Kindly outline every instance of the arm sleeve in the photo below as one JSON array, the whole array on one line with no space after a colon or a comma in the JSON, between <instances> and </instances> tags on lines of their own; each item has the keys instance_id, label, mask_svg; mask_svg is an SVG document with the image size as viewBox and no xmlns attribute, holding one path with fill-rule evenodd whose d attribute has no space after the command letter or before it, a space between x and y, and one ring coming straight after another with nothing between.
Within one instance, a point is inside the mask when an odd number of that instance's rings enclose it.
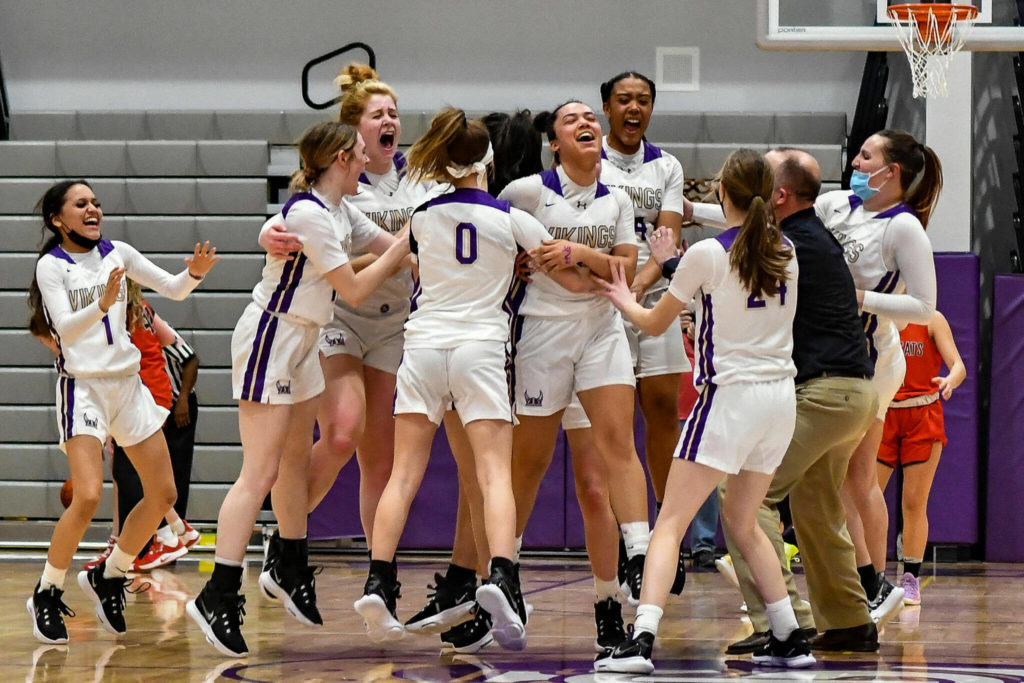
<instances>
[{"instance_id":1,"label":"arm sleeve","mask_svg":"<svg viewBox=\"0 0 1024 683\"><path fill-rule=\"evenodd\" d=\"M672 257L664 262L662 266L662 276L667 279L671 280L680 263L681 257Z\"/></svg>"},{"instance_id":2,"label":"arm sleeve","mask_svg":"<svg viewBox=\"0 0 1024 683\"><path fill-rule=\"evenodd\" d=\"M668 172L668 176L665 183L660 211L671 211L683 215L683 194L684 176L682 167L679 161L672 155L664 153L664 157L668 158L670 162Z\"/></svg>"},{"instance_id":3,"label":"arm sleeve","mask_svg":"<svg viewBox=\"0 0 1024 683\"><path fill-rule=\"evenodd\" d=\"M616 235L613 248L624 244L636 246L637 244L633 206L631 201L625 193L617 188L610 189L617 201L619 209L616 221Z\"/></svg>"},{"instance_id":4,"label":"arm sleeve","mask_svg":"<svg viewBox=\"0 0 1024 683\"><path fill-rule=\"evenodd\" d=\"M707 203L693 203L693 210L692 219L699 223L713 227L720 228L727 228L725 216L721 206L717 204Z\"/></svg>"},{"instance_id":5,"label":"arm sleeve","mask_svg":"<svg viewBox=\"0 0 1024 683\"><path fill-rule=\"evenodd\" d=\"M364 214L356 208L349 205L343 201L345 213L351 223L352 231L352 243L353 251L358 252L365 252L373 241L382 234L389 234L372 221Z\"/></svg>"},{"instance_id":6,"label":"arm sleeve","mask_svg":"<svg viewBox=\"0 0 1024 683\"><path fill-rule=\"evenodd\" d=\"M529 214L513 207L510 212L512 220L512 228L513 236L517 244L527 250L541 246L542 241L552 239L545 227L535 218Z\"/></svg>"},{"instance_id":7,"label":"arm sleeve","mask_svg":"<svg viewBox=\"0 0 1024 683\"><path fill-rule=\"evenodd\" d=\"M302 200L293 204L285 220L287 230L299 236L304 240L302 253L308 258L315 269L322 275L348 263L350 259L347 253L342 247L341 238L335 227L335 223L329 212L311 201Z\"/></svg>"},{"instance_id":8,"label":"arm sleeve","mask_svg":"<svg viewBox=\"0 0 1024 683\"><path fill-rule=\"evenodd\" d=\"M171 275L153 263L129 244L121 242L114 242L115 247L122 255L125 265L127 276L167 298L175 300L182 300L197 287L201 281L192 277L186 268L176 275Z\"/></svg>"},{"instance_id":9,"label":"arm sleeve","mask_svg":"<svg viewBox=\"0 0 1024 683\"><path fill-rule=\"evenodd\" d=\"M896 269L900 272L906 288L906 294L887 294L870 291L864 293L863 310L889 318L898 324L911 323L928 325L936 306L936 280L933 256L929 239L917 219L909 215L899 215L892 220L885 238L885 250L892 254Z\"/></svg>"},{"instance_id":10,"label":"arm sleeve","mask_svg":"<svg viewBox=\"0 0 1024 683\"><path fill-rule=\"evenodd\" d=\"M62 344L71 344L92 326L98 323L105 315L99 306L99 298L78 311L72 311L61 272L62 266L56 259L44 256L36 264L36 277L46 311L50 321L60 338Z\"/></svg>"},{"instance_id":11,"label":"arm sleeve","mask_svg":"<svg viewBox=\"0 0 1024 683\"><path fill-rule=\"evenodd\" d=\"M532 214L536 209L539 201L540 191L540 185L535 176L530 176L518 179L508 184L498 196L499 200L507 201L514 207Z\"/></svg>"},{"instance_id":12,"label":"arm sleeve","mask_svg":"<svg viewBox=\"0 0 1024 683\"><path fill-rule=\"evenodd\" d=\"M674 275L669 284L669 292L680 301L685 304L691 301L698 289L713 281L714 275L715 261L710 247L718 247L717 243L711 244L716 240L705 240L691 248L680 258L679 263Z\"/></svg>"}]
</instances>

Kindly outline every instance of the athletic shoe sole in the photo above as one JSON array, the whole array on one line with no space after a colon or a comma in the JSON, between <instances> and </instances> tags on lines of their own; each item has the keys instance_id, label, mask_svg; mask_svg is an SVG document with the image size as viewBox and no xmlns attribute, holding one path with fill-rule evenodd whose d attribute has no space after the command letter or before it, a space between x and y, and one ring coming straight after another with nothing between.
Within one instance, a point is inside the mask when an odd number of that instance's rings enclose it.
<instances>
[{"instance_id":1,"label":"athletic shoe sole","mask_svg":"<svg viewBox=\"0 0 1024 683\"><path fill-rule=\"evenodd\" d=\"M188 601L186 605L186 612L201 629L205 636L207 641L219 652L227 656L234 657L248 657L249 651L235 652L218 640L214 634L212 628L196 605L194 599Z\"/></svg>"},{"instance_id":2,"label":"athletic shoe sole","mask_svg":"<svg viewBox=\"0 0 1024 683\"><path fill-rule=\"evenodd\" d=\"M474 602L470 601L461 603L430 617L421 620L417 622L406 622L405 627L406 631L419 634L438 634L471 619Z\"/></svg>"},{"instance_id":3,"label":"athletic shoe sole","mask_svg":"<svg viewBox=\"0 0 1024 683\"><path fill-rule=\"evenodd\" d=\"M59 645L68 643L68 638L56 639L51 639L45 636L38 628L35 617L34 606L34 601L33 597L29 597L26 604L27 610L32 617L33 629L33 635L41 642L47 644Z\"/></svg>"},{"instance_id":4,"label":"athletic shoe sole","mask_svg":"<svg viewBox=\"0 0 1024 683\"><path fill-rule=\"evenodd\" d=\"M270 572L262 572L259 576L258 583L265 593L272 595L274 599L281 600L287 612L302 624L319 627L323 625L314 622L304 615L295 604L290 595L278 584L273 579Z\"/></svg>"},{"instance_id":5,"label":"athletic shoe sole","mask_svg":"<svg viewBox=\"0 0 1024 683\"><path fill-rule=\"evenodd\" d=\"M377 643L395 642L403 638L405 631L404 627L389 611L382 598L377 595L365 595L354 603L354 608L364 620L367 630L367 634L372 642Z\"/></svg>"},{"instance_id":6,"label":"athletic shoe sole","mask_svg":"<svg viewBox=\"0 0 1024 683\"><path fill-rule=\"evenodd\" d=\"M808 654L790 658L771 656L752 656L752 662L760 666L784 668L806 668L814 665L817 661L812 654Z\"/></svg>"},{"instance_id":7,"label":"athletic shoe sole","mask_svg":"<svg viewBox=\"0 0 1024 683\"><path fill-rule=\"evenodd\" d=\"M883 603L873 610L871 610L870 616L877 626L882 626L896 616L903 607L903 599L905 595L904 589L900 587L894 587Z\"/></svg>"},{"instance_id":8,"label":"athletic shoe sole","mask_svg":"<svg viewBox=\"0 0 1024 683\"><path fill-rule=\"evenodd\" d=\"M108 620L102 607L102 601L91 585L86 571L80 571L77 578L79 586L95 605L95 613L102 627L108 632L116 636L122 635L126 631L117 631Z\"/></svg>"},{"instance_id":9,"label":"athletic shoe sole","mask_svg":"<svg viewBox=\"0 0 1024 683\"><path fill-rule=\"evenodd\" d=\"M492 626L491 631L494 638L502 648L518 651L525 649L526 639L525 627L516 609L508 602L504 593L497 585L489 584L477 588L476 599L480 606L492 616Z\"/></svg>"},{"instance_id":10,"label":"athletic shoe sole","mask_svg":"<svg viewBox=\"0 0 1024 683\"><path fill-rule=\"evenodd\" d=\"M715 566L718 571L722 575L738 590L740 590L740 586L737 575L733 566L730 562L723 557L715 560Z\"/></svg>"},{"instance_id":11,"label":"athletic shoe sole","mask_svg":"<svg viewBox=\"0 0 1024 683\"><path fill-rule=\"evenodd\" d=\"M133 567L133 570L140 571L146 571L163 566L178 559L188 553L188 547L183 546L169 553L166 553L160 556L155 560L145 564L141 564Z\"/></svg>"},{"instance_id":12,"label":"athletic shoe sole","mask_svg":"<svg viewBox=\"0 0 1024 683\"><path fill-rule=\"evenodd\" d=\"M490 631L489 631L477 641L461 646L456 646L448 642L442 641L442 654L452 652L463 654L472 654L481 650L485 647L493 643L494 639Z\"/></svg>"},{"instance_id":13,"label":"athletic shoe sole","mask_svg":"<svg viewBox=\"0 0 1024 683\"><path fill-rule=\"evenodd\" d=\"M650 660L640 656L627 657L629 658L613 659L612 657L596 660L594 667L595 671L600 672L629 673L627 674L650 674L656 669Z\"/></svg>"},{"instance_id":14,"label":"athletic shoe sole","mask_svg":"<svg viewBox=\"0 0 1024 683\"><path fill-rule=\"evenodd\" d=\"M629 605L634 607L639 605L639 598L634 598L632 595L630 586L628 582L624 582L620 584L620 590L626 598Z\"/></svg>"}]
</instances>

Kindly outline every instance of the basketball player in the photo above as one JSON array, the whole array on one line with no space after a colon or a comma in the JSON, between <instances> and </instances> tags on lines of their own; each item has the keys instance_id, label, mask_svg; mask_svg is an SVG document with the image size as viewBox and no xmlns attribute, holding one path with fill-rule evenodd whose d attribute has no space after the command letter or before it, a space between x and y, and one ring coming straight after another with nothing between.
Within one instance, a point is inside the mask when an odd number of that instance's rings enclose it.
<instances>
[{"instance_id":1,"label":"basketball player","mask_svg":"<svg viewBox=\"0 0 1024 683\"><path fill-rule=\"evenodd\" d=\"M397 578L392 562L411 504L425 473L433 436L449 404L453 402L471 445L478 483L483 496L486 543L491 552L489 580L475 592L478 604L491 615L493 636L505 649L524 649L526 613L519 585L518 566L512 562L515 533L515 504L511 484L512 414L506 370L506 355L511 309L507 299L518 245L534 249L550 236L537 220L486 193L488 165L494 160L487 129L481 121L469 121L462 110L449 108L436 115L429 130L409 151L409 177L453 183L455 190L418 208L410 223L410 240L419 258L419 282L405 336L405 351L397 378L395 466L376 513L371 564L363 596L354 606L366 621L369 637L376 642L400 638L405 630L396 618ZM589 281L568 270L558 273L563 282L572 276L576 289L589 289Z\"/></svg>"},{"instance_id":2,"label":"basketball player","mask_svg":"<svg viewBox=\"0 0 1024 683\"><path fill-rule=\"evenodd\" d=\"M102 628L115 635L125 633L125 574L176 499L168 450L161 429L169 410L159 407L139 377L139 351L131 342L127 327L123 279L125 275L169 298L182 300L196 287L218 260L215 247L197 244L185 270L172 277L125 242L102 240L102 209L90 185L84 179L58 182L45 192L39 203L45 229L52 233L42 247L30 288L31 331L39 337L48 332L58 347L56 401L60 446L68 458L75 495L55 526L42 575L27 603L35 637L45 643L66 643L69 637L62 617L73 614L62 601L64 578L80 541L94 514L102 493L103 471L102 447L109 434L122 444L145 486L143 498L128 515L114 549L104 562L78 575L78 584L94 604Z\"/></svg>"},{"instance_id":3,"label":"basketball player","mask_svg":"<svg viewBox=\"0 0 1024 683\"><path fill-rule=\"evenodd\" d=\"M597 596L595 611L600 647L619 641L623 634L618 592L616 519L625 539L629 557L643 559L650 534L647 518L646 483L633 443L634 374L621 318L611 305L597 294L572 294L557 286L545 272L538 272L528 287L515 332L516 412L519 420L514 439L513 479L516 492L517 534L521 539L543 476L550 464L561 418L575 392L593 426L595 450L574 451L574 469ZM598 181L602 129L591 107L573 100L534 120L546 134L558 167L508 184L499 197L536 216L557 239L547 244L533 257L543 271L582 265L600 277L611 278L611 265L619 263L631 279L636 263L636 245L632 204L623 192ZM634 593L639 596L639 575Z\"/></svg>"},{"instance_id":4,"label":"basketball player","mask_svg":"<svg viewBox=\"0 0 1024 683\"><path fill-rule=\"evenodd\" d=\"M342 197L357 192L358 178L365 168L365 146L355 127L328 121L309 128L298 143L302 168L292 176L291 188L295 192L272 222L282 222L303 241L303 250L289 261L268 256L262 279L253 290L253 300L240 318L232 337L232 393L239 402L239 424L243 453L242 471L222 502L218 520L218 541L213 574L198 597L187 604L187 611L217 650L231 657L249 654L240 630L245 599L240 594L245 549L262 502L275 485L274 511L279 523L279 559L259 575L260 587L283 601L290 614L306 625L323 624L316 604L314 568L309 567L306 535L308 472L314 422L324 381L316 350L320 329L332 319L334 292L355 307L407 260L408 243L352 218L358 212L342 203ZM351 249L367 249L383 257L356 274L348 260Z\"/></svg>"},{"instance_id":5,"label":"basketball player","mask_svg":"<svg viewBox=\"0 0 1024 683\"><path fill-rule=\"evenodd\" d=\"M876 461L887 408L903 381L905 364L896 324L928 324L935 309L936 283L932 250L925 231L942 186L941 164L933 151L904 131L884 130L867 138L852 164L851 191L835 191L820 195L815 204L817 214L843 247L858 293L871 358L875 366L874 382L880 398L877 416L852 456L842 493L849 529L857 550L858 570L876 623L890 619L902 604L903 590L892 585L885 577L888 516L884 498L877 484Z\"/></svg>"},{"instance_id":6,"label":"basketball player","mask_svg":"<svg viewBox=\"0 0 1024 683\"><path fill-rule=\"evenodd\" d=\"M931 487L942 450L947 442L941 400L948 400L953 392L966 378L966 369L954 342L948 321L937 310L927 326L910 324L899 333L906 364L905 380L890 405L885 420L883 437L878 454L877 473L879 487L883 492L896 466L903 469L902 499L904 572L900 581L905 605L921 605L919 575L928 536L927 504ZM944 361L948 369L948 375L938 375Z\"/></svg>"},{"instance_id":7,"label":"basketball player","mask_svg":"<svg viewBox=\"0 0 1024 683\"><path fill-rule=\"evenodd\" d=\"M642 331L657 335L673 324L685 306L697 292L697 342L695 384L701 392L692 414L687 418L669 474L664 504L652 534L633 638L598 656L596 670L649 674L654 640L676 569L679 544L694 515L724 476L729 481L722 505L722 521L749 561L759 589L767 602L772 635L768 644L753 654L755 664L804 668L814 663L805 634L798 626L774 550L757 521L757 511L789 443L795 424L795 401L792 326L796 305L797 264L792 245L771 222L772 170L759 152L742 148L729 156L720 173L719 197L729 224L736 226L713 239L701 241L684 253L667 293L652 310L644 308L636 300L619 270L611 284L602 285L607 296Z\"/></svg>"}]
</instances>

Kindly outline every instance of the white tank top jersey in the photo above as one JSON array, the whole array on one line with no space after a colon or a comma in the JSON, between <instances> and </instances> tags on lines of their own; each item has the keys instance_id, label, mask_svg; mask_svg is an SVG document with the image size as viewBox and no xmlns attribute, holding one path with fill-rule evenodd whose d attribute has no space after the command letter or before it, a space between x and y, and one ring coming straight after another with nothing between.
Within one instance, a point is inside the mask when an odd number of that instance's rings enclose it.
<instances>
[{"instance_id":1,"label":"white tank top jersey","mask_svg":"<svg viewBox=\"0 0 1024 683\"><path fill-rule=\"evenodd\" d=\"M131 342L127 327L126 283L123 278L116 301L105 314L99 309L99 301L105 291L110 272L119 267L125 267L126 276L166 297L177 300L185 298L200 282L189 275L186 269L173 277L154 264L126 242L101 240L95 248L85 253L68 252L58 246L40 257L36 265L36 277L42 295L44 312L51 334L59 348L56 366L59 374L78 378L127 376L139 373L140 351Z\"/></svg>"},{"instance_id":2,"label":"white tank top jersey","mask_svg":"<svg viewBox=\"0 0 1024 683\"><path fill-rule=\"evenodd\" d=\"M294 194L286 203L281 212L268 220L263 230L274 224L284 224L289 232L299 236L304 242L303 249L287 260L267 256L261 280L253 290L253 301L267 312L287 318L301 324L326 325L333 317L333 304L336 294L331 285L323 278L325 274L349 262L349 252L364 247L381 234L380 228L364 220L357 210L345 205L334 205L316 190Z\"/></svg>"},{"instance_id":3,"label":"white tank top jersey","mask_svg":"<svg viewBox=\"0 0 1024 683\"><path fill-rule=\"evenodd\" d=\"M360 176L357 194L345 198L344 202L355 207L373 223L392 234L397 234L408 221L416 208L430 199L450 190L450 185L433 182L413 182L403 174L407 162L401 153L395 153L391 170L382 175L365 172ZM355 310L339 298L337 305L339 312L354 311L363 315L378 315L408 304L414 285L411 271L404 269L387 280ZM357 250L352 257L363 253Z\"/></svg>"},{"instance_id":4,"label":"white tank top jersey","mask_svg":"<svg viewBox=\"0 0 1024 683\"><path fill-rule=\"evenodd\" d=\"M412 300L412 311L405 325L405 348L452 348L471 341L506 341L509 337L511 318L516 313L512 293L514 262L519 248L532 249L551 236L536 219L481 190L463 187L431 200L413 213L410 236L413 252L419 255L419 284Z\"/></svg>"},{"instance_id":5,"label":"white tank top jersey","mask_svg":"<svg viewBox=\"0 0 1024 683\"><path fill-rule=\"evenodd\" d=\"M657 226L655 222L661 210L683 214L683 186L684 178L682 166L676 158L644 140L636 153L629 155L623 154L610 147L606 135L602 142L602 162L600 178L605 185L622 189L632 202L634 215L634 228L638 244L638 272L650 258L648 239ZM668 280L660 277L647 291L652 292L660 291L668 287Z\"/></svg>"},{"instance_id":6,"label":"white tank top jersey","mask_svg":"<svg viewBox=\"0 0 1024 683\"><path fill-rule=\"evenodd\" d=\"M532 215L544 225L553 238L584 244L601 253L607 254L620 244L636 245L632 205L625 193L616 188L610 188L599 181L587 187L579 186L569 179L561 167L513 181L500 193L499 198ZM583 317L612 307L610 300L595 294L569 292L543 273L535 273L531 277L519 314L544 317Z\"/></svg>"},{"instance_id":7,"label":"white tank top jersey","mask_svg":"<svg viewBox=\"0 0 1024 683\"><path fill-rule=\"evenodd\" d=\"M723 385L740 382L767 382L796 376L796 368L791 357L793 343L792 324L796 310L798 266L795 256L787 264L787 281L773 297L755 298L743 285L729 264L729 251L740 230L736 227L691 246L683 256L669 286L668 292L681 302L688 302L696 295L695 348L693 382L697 389L706 384ZM786 245L793 249L793 244L783 237Z\"/></svg>"},{"instance_id":8,"label":"white tank top jersey","mask_svg":"<svg viewBox=\"0 0 1024 683\"><path fill-rule=\"evenodd\" d=\"M926 324L935 310L936 290L934 263L930 242L920 222L908 206L899 204L881 212L866 211L861 199L847 191L834 191L820 195L815 202L816 213L840 243L857 288L865 291L862 317L872 363L878 358L879 352L900 345L899 334L895 322Z\"/></svg>"}]
</instances>

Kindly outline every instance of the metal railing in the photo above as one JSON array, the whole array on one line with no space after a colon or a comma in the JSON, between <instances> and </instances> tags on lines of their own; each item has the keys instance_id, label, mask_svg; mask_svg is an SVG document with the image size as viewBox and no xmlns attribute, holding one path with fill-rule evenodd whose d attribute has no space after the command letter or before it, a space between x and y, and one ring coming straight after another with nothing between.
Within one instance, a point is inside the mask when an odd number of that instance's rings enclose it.
<instances>
[{"instance_id":1,"label":"metal railing","mask_svg":"<svg viewBox=\"0 0 1024 683\"><path fill-rule=\"evenodd\" d=\"M2 59L0 59L0 140L10 140L10 111L5 82L4 80L2 66Z\"/></svg>"},{"instance_id":2,"label":"metal railing","mask_svg":"<svg viewBox=\"0 0 1024 683\"><path fill-rule=\"evenodd\" d=\"M303 100L311 109L320 110L329 108L340 100L340 96L325 102L314 102L309 95L309 75L312 68L351 50L362 49L367 53L367 62L371 68L376 68L376 60L374 50L368 45L361 42L352 42L319 57L312 59L303 67L301 78Z\"/></svg>"}]
</instances>

